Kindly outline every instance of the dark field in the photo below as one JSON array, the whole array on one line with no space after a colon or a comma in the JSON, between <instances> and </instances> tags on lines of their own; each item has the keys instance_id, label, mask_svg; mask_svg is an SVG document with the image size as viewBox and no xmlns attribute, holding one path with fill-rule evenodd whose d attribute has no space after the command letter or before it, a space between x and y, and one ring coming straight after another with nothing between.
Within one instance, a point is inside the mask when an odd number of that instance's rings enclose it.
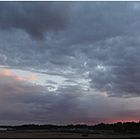
<instances>
[{"instance_id":1,"label":"dark field","mask_svg":"<svg viewBox=\"0 0 140 140\"><path fill-rule=\"evenodd\" d=\"M102 123L95 125L79 125L81 124L73 125L38 125L32 124L28 125L12 126L1 126L0 129L0 138L32 138L32 139L36 138L40 139L41 138L87 138L85 139L90 138L136 138L140 139L140 122L127 122L121 123L123 122L117 122L119 123L110 124L106 124Z\"/></svg>"},{"instance_id":2,"label":"dark field","mask_svg":"<svg viewBox=\"0 0 140 140\"><path fill-rule=\"evenodd\" d=\"M32 139L36 138L40 139L38 138L87 138L85 139L90 138L140 138L140 134L118 134L118 133L116 134L111 132L101 131L92 132L88 133L72 132L50 132L42 130L43 131L39 130L22 131L18 131L14 130L15 131L1 131L0 134L0 138L34 138Z\"/></svg>"}]
</instances>

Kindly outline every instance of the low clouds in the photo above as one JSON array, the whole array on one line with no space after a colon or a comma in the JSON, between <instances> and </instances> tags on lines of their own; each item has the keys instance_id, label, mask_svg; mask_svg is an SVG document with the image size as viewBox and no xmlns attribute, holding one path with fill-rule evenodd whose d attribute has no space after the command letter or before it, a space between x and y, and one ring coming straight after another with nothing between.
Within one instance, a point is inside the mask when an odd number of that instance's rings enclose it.
<instances>
[{"instance_id":1,"label":"low clouds","mask_svg":"<svg viewBox=\"0 0 140 140\"><path fill-rule=\"evenodd\" d=\"M90 94L81 90L79 86L67 86L59 88L57 91L53 92L48 91L45 87L33 84L30 82L23 80L18 80L14 74L10 71L4 70L0 72L0 112L0 123L3 124L40 123L42 124L47 123L65 124L76 123L85 123L92 124L101 122L106 122L115 121L115 119L120 119L124 120L127 118L133 119L134 117L138 119L139 111L135 117L135 113L129 115L129 112L133 112L134 108L136 110L139 104L139 98L135 100L136 99L129 99L124 100L124 99L113 98L111 97L109 98L103 95L94 92L94 97L92 92ZM129 106L128 106L127 102L130 102ZM108 110L105 109L108 108ZM121 118L120 116L121 113Z\"/></svg>"}]
</instances>

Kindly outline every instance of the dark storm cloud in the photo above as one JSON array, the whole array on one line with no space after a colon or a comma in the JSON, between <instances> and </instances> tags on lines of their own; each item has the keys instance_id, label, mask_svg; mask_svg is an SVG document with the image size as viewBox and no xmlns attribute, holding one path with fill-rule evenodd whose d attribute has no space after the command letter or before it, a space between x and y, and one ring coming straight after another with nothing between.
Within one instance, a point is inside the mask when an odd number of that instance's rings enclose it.
<instances>
[{"instance_id":1,"label":"dark storm cloud","mask_svg":"<svg viewBox=\"0 0 140 140\"><path fill-rule=\"evenodd\" d=\"M68 3L70 6L69 15L69 22L68 27L70 27L66 29L66 31L61 33L60 36L62 35L63 39L63 43L65 43L65 45L70 45L81 44L99 41L112 37L120 36L125 35L130 35L139 33L139 28L138 30L139 22L139 9L134 9L134 4L136 4L137 3L121 2L74 2L72 3ZM64 47L65 51L67 50Z\"/></svg>"},{"instance_id":2,"label":"dark storm cloud","mask_svg":"<svg viewBox=\"0 0 140 140\"><path fill-rule=\"evenodd\" d=\"M48 31L55 31L60 30L64 28L66 24L66 20L65 19L67 15L66 11L66 7L63 3L59 2L58 3L50 2L6 2L0 2L0 20L1 18L0 24L0 28L3 30L11 30L20 29L26 32L32 36L36 38L43 38L44 34Z\"/></svg>"},{"instance_id":3,"label":"dark storm cloud","mask_svg":"<svg viewBox=\"0 0 140 140\"><path fill-rule=\"evenodd\" d=\"M103 47L99 47L99 51L96 51L96 58L98 62L93 68L92 61L90 65L92 71L90 74L91 79L92 77L92 81L91 83L92 87L98 89L96 90L105 91L111 96L126 97L130 97L139 96L140 94L140 88L139 86L140 82L140 78L139 73L140 69L139 65L140 63L139 58L140 54L139 43L139 37L119 37L121 38L112 39L112 41L107 41L102 44L99 44Z\"/></svg>"},{"instance_id":4,"label":"dark storm cloud","mask_svg":"<svg viewBox=\"0 0 140 140\"><path fill-rule=\"evenodd\" d=\"M134 28L138 27L139 23L136 18L139 18L138 9L137 11L133 10L133 4L129 3L120 2L116 3L112 2L108 3L109 2L101 2L103 3L97 2L0 2L0 28L4 30L19 29L24 30L32 36L38 38L42 38L46 32L60 30L67 26L69 27L66 31L62 32L62 36L65 40L71 44L75 43L79 43L82 41L94 41L103 39L109 37L130 33L132 33ZM131 29L129 28L131 25Z\"/></svg>"}]
</instances>

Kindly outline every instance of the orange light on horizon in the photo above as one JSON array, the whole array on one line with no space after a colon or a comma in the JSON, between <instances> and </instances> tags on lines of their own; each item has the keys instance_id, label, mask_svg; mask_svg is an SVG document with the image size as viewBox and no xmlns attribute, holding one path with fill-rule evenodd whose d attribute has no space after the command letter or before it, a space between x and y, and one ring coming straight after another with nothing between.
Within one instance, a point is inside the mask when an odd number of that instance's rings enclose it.
<instances>
[{"instance_id":1,"label":"orange light on horizon","mask_svg":"<svg viewBox=\"0 0 140 140\"><path fill-rule=\"evenodd\" d=\"M37 80L37 76L35 74L31 74L28 78L27 76L27 80L32 81L36 81Z\"/></svg>"},{"instance_id":2,"label":"orange light on horizon","mask_svg":"<svg viewBox=\"0 0 140 140\"><path fill-rule=\"evenodd\" d=\"M128 118L124 118L120 119L122 118L118 119L114 119L110 121L111 123L124 122L139 122L140 120L140 118L130 117L126 117Z\"/></svg>"},{"instance_id":3,"label":"orange light on horizon","mask_svg":"<svg viewBox=\"0 0 140 140\"><path fill-rule=\"evenodd\" d=\"M13 75L13 72L9 69L2 69L1 71L0 69L0 73L5 76L9 76L8 77Z\"/></svg>"}]
</instances>

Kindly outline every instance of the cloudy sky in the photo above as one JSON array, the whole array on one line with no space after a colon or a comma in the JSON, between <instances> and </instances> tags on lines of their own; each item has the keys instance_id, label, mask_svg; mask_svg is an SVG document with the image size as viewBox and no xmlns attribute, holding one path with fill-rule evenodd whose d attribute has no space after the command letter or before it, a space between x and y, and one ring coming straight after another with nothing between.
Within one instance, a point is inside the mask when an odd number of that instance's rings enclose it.
<instances>
[{"instance_id":1,"label":"cloudy sky","mask_svg":"<svg viewBox=\"0 0 140 140\"><path fill-rule=\"evenodd\" d=\"M140 32L140 2L0 2L0 124L14 124L33 123L46 124L50 123L57 124L83 123L92 124L103 122L108 123L120 121L136 121L140 120Z\"/></svg>"}]
</instances>

